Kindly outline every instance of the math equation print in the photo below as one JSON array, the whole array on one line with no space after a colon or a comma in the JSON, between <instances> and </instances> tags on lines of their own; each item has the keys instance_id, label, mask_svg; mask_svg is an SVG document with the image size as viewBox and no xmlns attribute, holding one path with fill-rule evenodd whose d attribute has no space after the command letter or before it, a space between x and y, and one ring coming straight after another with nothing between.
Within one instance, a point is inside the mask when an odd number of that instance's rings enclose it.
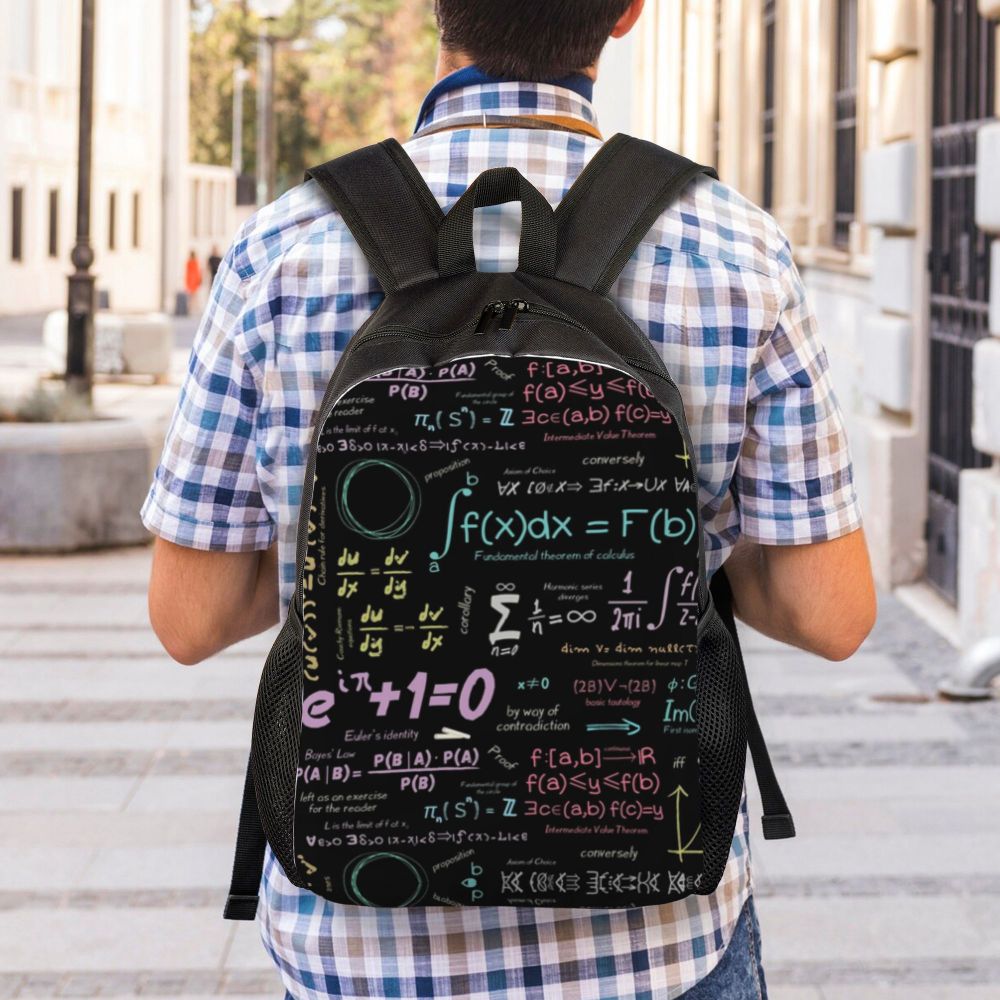
<instances>
[{"instance_id":1,"label":"math equation print","mask_svg":"<svg viewBox=\"0 0 1000 1000\"><path fill-rule=\"evenodd\" d=\"M293 844L300 869L312 890L341 903L372 906L491 905L618 907L655 904L696 891L701 866L697 712L698 526L694 474L678 424L646 384L613 367L550 358L485 356L435 367L392 370L358 384L338 401L319 434L303 579L304 687Z\"/></svg>"}]
</instances>

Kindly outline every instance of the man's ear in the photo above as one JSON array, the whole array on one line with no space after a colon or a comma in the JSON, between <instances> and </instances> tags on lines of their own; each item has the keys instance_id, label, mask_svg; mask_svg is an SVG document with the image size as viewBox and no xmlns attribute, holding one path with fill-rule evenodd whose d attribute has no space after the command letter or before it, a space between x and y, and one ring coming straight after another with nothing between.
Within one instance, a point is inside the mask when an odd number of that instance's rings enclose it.
<instances>
[{"instance_id":1,"label":"man's ear","mask_svg":"<svg viewBox=\"0 0 1000 1000\"><path fill-rule=\"evenodd\" d=\"M615 24L609 36L615 38L621 37L628 33L634 25L643 11L645 0L632 0L628 7Z\"/></svg>"}]
</instances>

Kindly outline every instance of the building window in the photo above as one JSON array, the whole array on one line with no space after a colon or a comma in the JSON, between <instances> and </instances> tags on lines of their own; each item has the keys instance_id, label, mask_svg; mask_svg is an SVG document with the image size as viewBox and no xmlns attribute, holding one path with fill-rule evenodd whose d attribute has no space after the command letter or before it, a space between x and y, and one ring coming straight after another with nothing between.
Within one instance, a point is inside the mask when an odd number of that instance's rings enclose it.
<instances>
[{"instance_id":1,"label":"building window","mask_svg":"<svg viewBox=\"0 0 1000 1000\"><path fill-rule=\"evenodd\" d=\"M48 207L48 255L53 258L58 257L59 251L59 188L51 188L49 192Z\"/></svg>"},{"instance_id":2,"label":"building window","mask_svg":"<svg viewBox=\"0 0 1000 1000\"><path fill-rule=\"evenodd\" d=\"M856 215L856 164L858 81L858 0L837 0L836 87L834 98L835 154L835 190L833 238L834 246L848 248L851 227Z\"/></svg>"},{"instance_id":3,"label":"building window","mask_svg":"<svg viewBox=\"0 0 1000 1000\"><path fill-rule=\"evenodd\" d=\"M24 223L24 190L22 186L12 187L11 194L11 260L16 261L23 261L24 257L23 235Z\"/></svg>"},{"instance_id":4,"label":"building window","mask_svg":"<svg viewBox=\"0 0 1000 1000\"><path fill-rule=\"evenodd\" d=\"M132 245L133 249L138 249L141 244L141 197L140 192L134 191L132 199Z\"/></svg>"},{"instance_id":5,"label":"building window","mask_svg":"<svg viewBox=\"0 0 1000 1000\"><path fill-rule=\"evenodd\" d=\"M777 0L763 0L763 44L764 66L764 103L762 115L762 207L768 211L772 210L774 195L775 135L776 55L776 30Z\"/></svg>"},{"instance_id":6,"label":"building window","mask_svg":"<svg viewBox=\"0 0 1000 1000\"><path fill-rule=\"evenodd\" d=\"M109 192L108 205L108 250L113 252L116 248L117 210L117 193L113 191Z\"/></svg>"}]
</instances>

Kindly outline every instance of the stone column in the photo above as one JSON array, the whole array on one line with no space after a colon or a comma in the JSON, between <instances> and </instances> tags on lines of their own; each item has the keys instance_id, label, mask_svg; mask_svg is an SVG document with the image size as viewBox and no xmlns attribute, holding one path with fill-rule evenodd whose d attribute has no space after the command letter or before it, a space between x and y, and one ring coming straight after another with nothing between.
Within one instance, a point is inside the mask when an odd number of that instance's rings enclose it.
<instances>
[{"instance_id":1,"label":"stone column","mask_svg":"<svg viewBox=\"0 0 1000 1000\"><path fill-rule=\"evenodd\" d=\"M927 281L924 266L929 219L930 35L930 4L909 0L882 0L869 6L870 57L878 65L879 116L873 142L863 154L861 204L862 221L875 228L872 297L879 310L866 319L862 335L865 352L863 387L867 409L855 442L855 458L866 484L865 515L875 574L881 585L890 586L914 581L922 575L925 563L924 527L927 499L926 359L927 351Z\"/></svg>"},{"instance_id":2,"label":"stone column","mask_svg":"<svg viewBox=\"0 0 1000 1000\"><path fill-rule=\"evenodd\" d=\"M719 0L724 4L723 25L723 48L721 64L722 141L720 175L727 183L752 199L759 199L762 171L761 132L761 111L763 104L763 56L760 0Z\"/></svg>"}]
</instances>

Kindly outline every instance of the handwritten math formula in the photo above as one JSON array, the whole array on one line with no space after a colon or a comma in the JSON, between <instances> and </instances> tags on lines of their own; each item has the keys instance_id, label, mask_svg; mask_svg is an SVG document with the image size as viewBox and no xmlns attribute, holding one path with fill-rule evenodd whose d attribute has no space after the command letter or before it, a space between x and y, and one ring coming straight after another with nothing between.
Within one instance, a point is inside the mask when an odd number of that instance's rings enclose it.
<instances>
[{"instance_id":1,"label":"handwritten math formula","mask_svg":"<svg viewBox=\"0 0 1000 1000\"><path fill-rule=\"evenodd\" d=\"M697 728L697 495L678 422L644 381L606 365L532 357L468 357L437 368L401 368L366 380L338 402L320 432L302 586L304 667L294 850L314 889L332 898L366 905L467 904L637 905L689 891L698 875L700 822Z\"/></svg>"}]
</instances>

